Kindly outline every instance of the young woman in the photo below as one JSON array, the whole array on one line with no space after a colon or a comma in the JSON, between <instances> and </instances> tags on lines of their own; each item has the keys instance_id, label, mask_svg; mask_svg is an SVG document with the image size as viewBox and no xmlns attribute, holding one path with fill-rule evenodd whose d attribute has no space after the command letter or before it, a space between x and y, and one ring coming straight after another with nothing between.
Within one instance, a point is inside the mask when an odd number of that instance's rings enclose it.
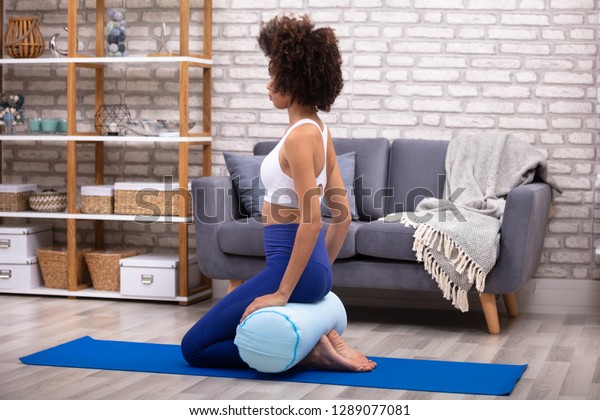
<instances>
[{"instance_id":1,"label":"young woman","mask_svg":"<svg viewBox=\"0 0 600 420\"><path fill-rule=\"evenodd\" d=\"M261 176L266 192L262 211L266 260L266 268L228 294L194 325L182 340L182 351L185 359L192 365L206 367L248 367L241 359L233 342L238 324L251 313L261 308L284 305L288 302L312 303L322 299L332 288L331 265L336 258L344 241L351 220L346 192L339 170L330 133L317 114L317 110L328 111L343 87L340 55L334 31L330 28L316 28L307 15L299 18L281 15L262 25L258 40L260 47L269 59L269 73L271 78L267 86L268 94L275 108L288 110L289 126L282 138L270 154L265 157L261 167ZM322 337L301 365L325 369L351 371L371 371L376 364L348 346L336 332L332 332ZM320 200L325 196L334 215L325 235L321 230Z\"/></svg>"}]
</instances>

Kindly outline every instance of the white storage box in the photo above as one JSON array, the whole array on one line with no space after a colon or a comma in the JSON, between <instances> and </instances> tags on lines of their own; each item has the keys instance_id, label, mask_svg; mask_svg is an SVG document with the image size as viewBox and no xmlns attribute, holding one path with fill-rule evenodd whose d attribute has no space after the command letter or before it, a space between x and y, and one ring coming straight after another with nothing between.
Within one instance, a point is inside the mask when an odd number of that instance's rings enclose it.
<instances>
[{"instance_id":1,"label":"white storage box","mask_svg":"<svg viewBox=\"0 0 600 420\"><path fill-rule=\"evenodd\" d=\"M158 254L150 253L122 259L120 261L121 295L125 296L174 298L178 295L179 269L179 259L178 255L168 254ZM188 287L193 288L200 285L200 274L197 259L195 256L190 255L188 259Z\"/></svg>"},{"instance_id":2,"label":"white storage box","mask_svg":"<svg viewBox=\"0 0 600 420\"><path fill-rule=\"evenodd\" d=\"M38 248L42 247L51 246L53 241L52 234L52 225L48 224L30 224L16 225L12 224L10 225L0 225L0 259L5 260L10 260L11 258L22 259L35 256Z\"/></svg>"},{"instance_id":3,"label":"white storage box","mask_svg":"<svg viewBox=\"0 0 600 420\"><path fill-rule=\"evenodd\" d=\"M29 258L12 259L0 259L0 290L5 289L27 290L36 288L42 286L42 278L38 262L36 257L27 257Z\"/></svg>"}]
</instances>

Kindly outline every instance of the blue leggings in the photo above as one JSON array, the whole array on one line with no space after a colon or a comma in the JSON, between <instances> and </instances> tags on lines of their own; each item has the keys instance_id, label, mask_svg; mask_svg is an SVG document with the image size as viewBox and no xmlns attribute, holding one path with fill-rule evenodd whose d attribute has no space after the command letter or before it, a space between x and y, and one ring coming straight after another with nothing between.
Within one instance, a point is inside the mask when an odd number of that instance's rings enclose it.
<instances>
[{"instance_id":1,"label":"blue leggings","mask_svg":"<svg viewBox=\"0 0 600 420\"><path fill-rule=\"evenodd\" d=\"M234 342L237 327L245 310L255 298L277 291L289 261L299 224L278 224L265 226L264 231L264 243L266 259L266 268L228 294L206 313L186 334L182 339L181 348L183 356L187 362L194 366L201 367L234 368L247 368L248 366L240 357ZM288 302L311 303L320 300L332 289L332 272L325 245L324 233L321 232L309 261Z\"/></svg>"}]
</instances>

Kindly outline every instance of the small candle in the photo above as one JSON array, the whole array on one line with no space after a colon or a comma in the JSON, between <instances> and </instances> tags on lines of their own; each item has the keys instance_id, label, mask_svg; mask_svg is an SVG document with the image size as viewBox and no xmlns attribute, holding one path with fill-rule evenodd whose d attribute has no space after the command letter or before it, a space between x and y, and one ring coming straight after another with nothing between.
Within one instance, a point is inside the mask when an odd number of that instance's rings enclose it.
<instances>
[{"instance_id":1,"label":"small candle","mask_svg":"<svg viewBox=\"0 0 600 420\"><path fill-rule=\"evenodd\" d=\"M111 135L118 135L119 127L117 123L115 122L113 122L109 124L108 129L108 134Z\"/></svg>"}]
</instances>

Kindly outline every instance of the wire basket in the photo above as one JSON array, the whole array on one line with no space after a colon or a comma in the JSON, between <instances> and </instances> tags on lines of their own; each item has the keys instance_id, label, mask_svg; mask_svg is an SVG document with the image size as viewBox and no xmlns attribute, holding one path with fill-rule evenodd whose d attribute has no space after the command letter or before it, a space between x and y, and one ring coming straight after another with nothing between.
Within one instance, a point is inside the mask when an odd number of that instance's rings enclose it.
<instances>
[{"instance_id":1,"label":"wire basket","mask_svg":"<svg viewBox=\"0 0 600 420\"><path fill-rule=\"evenodd\" d=\"M131 115L127 105L123 104L117 105L104 105L95 113L95 126L97 133L101 135L118 136L125 136L128 131L127 125L130 121Z\"/></svg>"},{"instance_id":2,"label":"wire basket","mask_svg":"<svg viewBox=\"0 0 600 420\"><path fill-rule=\"evenodd\" d=\"M65 247L45 247L38 249L37 254L40 267L44 283L47 288L63 289L67 289L68 285L68 274L67 251ZM76 271L77 285L82 285L87 283L88 275L83 255L91 249L81 249L77 251L77 262Z\"/></svg>"},{"instance_id":3,"label":"wire basket","mask_svg":"<svg viewBox=\"0 0 600 420\"><path fill-rule=\"evenodd\" d=\"M93 287L98 290L109 291L120 291L120 267L119 263L120 259L139 255L141 251L134 249L115 249L113 250L98 250L84 253L85 260L91 276Z\"/></svg>"}]
</instances>

